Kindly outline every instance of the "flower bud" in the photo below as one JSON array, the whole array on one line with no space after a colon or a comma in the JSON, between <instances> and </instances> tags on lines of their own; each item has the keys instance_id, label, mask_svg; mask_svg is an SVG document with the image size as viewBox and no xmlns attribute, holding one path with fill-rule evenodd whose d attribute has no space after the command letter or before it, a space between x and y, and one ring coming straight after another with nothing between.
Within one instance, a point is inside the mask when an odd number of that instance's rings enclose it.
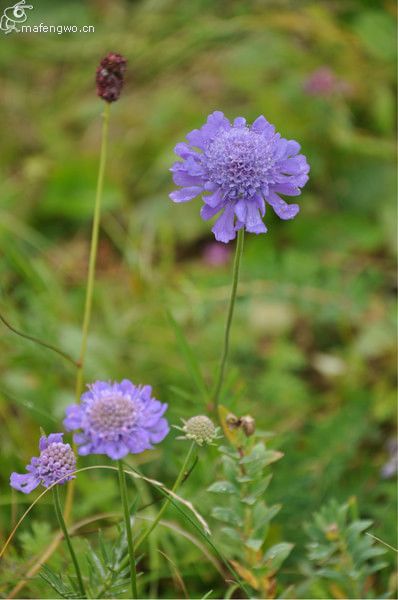
<instances>
[{"instance_id":1,"label":"flower bud","mask_svg":"<svg viewBox=\"0 0 398 600\"><path fill-rule=\"evenodd\" d=\"M255 426L255 421L253 417L249 415L248 415L241 417L241 426L246 436L248 437L254 434L256 425Z\"/></svg>"}]
</instances>

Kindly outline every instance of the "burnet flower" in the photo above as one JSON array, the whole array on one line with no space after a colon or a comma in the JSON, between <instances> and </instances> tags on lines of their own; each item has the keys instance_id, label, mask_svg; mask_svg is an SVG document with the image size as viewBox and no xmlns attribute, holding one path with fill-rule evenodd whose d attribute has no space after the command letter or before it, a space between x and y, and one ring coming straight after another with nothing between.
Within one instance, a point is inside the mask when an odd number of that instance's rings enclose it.
<instances>
[{"instance_id":1,"label":"burnet flower","mask_svg":"<svg viewBox=\"0 0 398 600\"><path fill-rule=\"evenodd\" d=\"M126 379L118 383L98 381L88 386L89 390L81 396L81 404L70 405L66 410L66 417L64 424L67 430L80 430L74 434L74 442L79 445L78 453L82 455L93 454L106 454L113 460L121 459L129 453L137 454L152 448L153 444L161 442L169 432L168 422L163 416L168 406L152 397L152 386L136 386Z\"/></svg>"},{"instance_id":2,"label":"burnet flower","mask_svg":"<svg viewBox=\"0 0 398 600\"><path fill-rule=\"evenodd\" d=\"M118 100L124 83L124 79L127 63L126 59L122 55L112 52L105 56L101 61L96 71L96 81L97 95L107 102L110 103Z\"/></svg>"},{"instance_id":3,"label":"burnet flower","mask_svg":"<svg viewBox=\"0 0 398 600\"><path fill-rule=\"evenodd\" d=\"M187 202L201 194L204 202L201 211L202 219L207 220L221 213L212 230L217 240L226 243L236 237L236 231L244 227L246 231L258 234L268 231L262 219L268 203L281 219L293 219L300 210L297 204L288 204L278 195L298 196L308 179L309 166L304 155L299 153L301 147L295 140L285 140L263 116L259 116L252 125L248 125L243 117L236 118L232 125L220 110L209 115L206 123L199 129L193 130L186 136L188 143L183 142L176 145L175 152L181 159L172 165L173 181L182 188L170 194L170 198L176 203Z\"/></svg>"},{"instance_id":4,"label":"burnet flower","mask_svg":"<svg viewBox=\"0 0 398 600\"><path fill-rule=\"evenodd\" d=\"M53 433L46 436L42 436L39 442L40 456L32 458L30 464L26 466L27 474L20 474L13 472L10 478L10 485L17 490L28 494L38 486L50 487L53 483L63 484L74 478L73 473L76 467L76 458L70 444L63 443L63 433Z\"/></svg>"},{"instance_id":5,"label":"burnet flower","mask_svg":"<svg viewBox=\"0 0 398 600\"><path fill-rule=\"evenodd\" d=\"M187 420L181 419L184 426L173 426L178 430L183 432L184 436L180 436L176 439L190 440L201 446L204 444L208 444L213 445L214 441L222 436L220 434L220 428L216 427L208 417L204 415L198 415Z\"/></svg>"}]
</instances>

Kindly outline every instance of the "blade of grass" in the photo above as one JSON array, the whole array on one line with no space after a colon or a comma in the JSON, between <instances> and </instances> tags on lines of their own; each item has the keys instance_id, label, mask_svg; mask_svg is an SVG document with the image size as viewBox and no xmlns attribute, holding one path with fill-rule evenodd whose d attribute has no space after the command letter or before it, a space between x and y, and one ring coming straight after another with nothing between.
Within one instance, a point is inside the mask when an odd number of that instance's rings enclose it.
<instances>
[{"instance_id":1,"label":"blade of grass","mask_svg":"<svg viewBox=\"0 0 398 600\"><path fill-rule=\"evenodd\" d=\"M185 362L188 370L197 389L205 402L209 401L209 392L200 369L198 361L182 329L175 319L170 311L166 308L166 313L168 320L174 331L178 347Z\"/></svg>"}]
</instances>

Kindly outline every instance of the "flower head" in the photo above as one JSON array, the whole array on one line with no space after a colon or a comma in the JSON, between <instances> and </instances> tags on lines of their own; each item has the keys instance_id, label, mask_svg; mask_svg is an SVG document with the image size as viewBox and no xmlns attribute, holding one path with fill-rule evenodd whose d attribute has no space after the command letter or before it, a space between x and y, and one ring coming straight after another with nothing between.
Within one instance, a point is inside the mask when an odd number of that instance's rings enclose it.
<instances>
[{"instance_id":1,"label":"flower head","mask_svg":"<svg viewBox=\"0 0 398 600\"><path fill-rule=\"evenodd\" d=\"M116 460L124 457L129 453L137 454L152 448L152 444L162 441L169 432L169 425L163 416L168 406L151 397L152 390L151 386L136 386L128 380L124 380L120 383L103 382L98 381L88 386L90 390L82 395L80 405L72 405L67 408L64 424L68 430L81 430L74 435L74 441L80 446L78 451L80 455L94 454L105 454Z\"/></svg>"},{"instance_id":2,"label":"flower head","mask_svg":"<svg viewBox=\"0 0 398 600\"><path fill-rule=\"evenodd\" d=\"M204 444L212 444L214 440L220 437L219 432L219 428L214 426L213 422L206 416L202 415L198 415L190 418L186 421L182 419L183 427L173 426L185 434L176 439L187 439L195 442L201 446Z\"/></svg>"},{"instance_id":3,"label":"flower head","mask_svg":"<svg viewBox=\"0 0 398 600\"><path fill-rule=\"evenodd\" d=\"M199 130L194 130L187 135L188 143L178 143L174 151L182 160L176 162L171 169L175 184L183 188L170 194L171 199L177 203L189 201L201 194L204 202L201 211L202 219L207 220L221 212L212 230L217 240L226 243L236 237L236 231L244 227L246 231L258 234L268 231L262 219L268 203L281 219L292 219L299 212L299 206L295 204L288 205L279 195L298 196L308 179L309 166L304 155L299 154L300 146L295 140L285 140L263 116L258 117L250 127L243 117L236 118L232 124L219 110L209 116L205 125Z\"/></svg>"},{"instance_id":4,"label":"flower head","mask_svg":"<svg viewBox=\"0 0 398 600\"><path fill-rule=\"evenodd\" d=\"M327 97L337 93L343 94L348 94L352 91L349 83L337 77L335 73L327 66L322 66L311 73L305 80L303 86L304 90L308 95L315 96Z\"/></svg>"},{"instance_id":5,"label":"flower head","mask_svg":"<svg viewBox=\"0 0 398 600\"><path fill-rule=\"evenodd\" d=\"M41 484L45 487L50 487L53 483L63 484L74 478L73 472L75 471L76 463L76 459L73 451L70 445L63 443L63 433L54 433L47 436L42 436L39 442L40 456L32 458L30 464L26 466L27 474L20 474L13 472L10 478L10 486L27 494Z\"/></svg>"},{"instance_id":6,"label":"flower head","mask_svg":"<svg viewBox=\"0 0 398 600\"><path fill-rule=\"evenodd\" d=\"M124 82L124 76L126 69L127 61L122 55L111 52L101 61L96 71L96 77L97 95L109 103L113 102L119 99Z\"/></svg>"}]
</instances>

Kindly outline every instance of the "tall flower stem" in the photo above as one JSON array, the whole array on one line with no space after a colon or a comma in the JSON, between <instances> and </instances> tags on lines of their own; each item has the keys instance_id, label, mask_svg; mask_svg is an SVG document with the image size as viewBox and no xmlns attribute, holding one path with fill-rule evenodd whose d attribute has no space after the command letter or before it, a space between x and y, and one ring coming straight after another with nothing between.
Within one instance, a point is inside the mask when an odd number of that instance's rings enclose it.
<instances>
[{"instance_id":1,"label":"tall flower stem","mask_svg":"<svg viewBox=\"0 0 398 600\"><path fill-rule=\"evenodd\" d=\"M243 251L244 239L244 227L238 231L234 262L232 286L225 329L224 343L219 368L212 398L213 406L214 411L219 419L218 409L220 393L222 388L225 370L229 349L229 343L230 333L233 316L238 284L241 259Z\"/></svg>"},{"instance_id":2,"label":"tall flower stem","mask_svg":"<svg viewBox=\"0 0 398 600\"><path fill-rule=\"evenodd\" d=\"M166 499L166 500L152 523L142 534L137 541L136 547L138 548L147 538L150 534L155 528L161 519L164 513L167 509L170 503L170 497ZM185 474L195 446L195 442L193 442L190 447L187 454L182 466L176 479L171 491L175 492L179 487Z\"/></svg>"},{"instance_id":3,"label":"tall flower stem","mask_svg":"<svg viewBox=\"0 0 398 600\"><path fill-rule=\"evenodd\" d=\"M98 172L92 229L90 248L89 263L87 277L85 303L82 330L82 336L80 354L77 366L77 371L75 391L76 402L79 403L81 394L83 389L84 367L87 347L89 329L91 317L95 278L95 271L97 258L101 210L101 205L103 190L108 144L109 120L110 104L106 101L103 114L100 156L99 168ZM75 479L68 484L65 506L64 516L66 521L68 521L72 508L73 502Z\"/></svg>"},{"instance_id":4,"label":"tall flower stem","mask_svg":"<svg viewBox=\"0 0 398 600\"><path fill-rule=\"evenodd\" d=\"M123 507L127 539L130 568L131 590L133 600L138 598L137 585L136 563L135 558L135 552L133 539L131 525L130 513L127 494L127 489L125 475L123 467L123 462L119 459L118 464L119 482L121 498Z\"/></svg>"},{"instance_id":5,"label":"tall flower stem","mask_svg":"<svg viewBox=\"0 0 398 600\"><path fill-rule=\"evenodd\" d=\"M171 501L169 496L166 500L152 523L143 533L138 539L135 545L135 551L139 548L158 524ZM195 444L192 442L185 459L171 490L172 492L176 492L180 485L186 473L188 465L193 453ZM98 596L102 596L108 588L111 583L110 578L104 582L102 587L98 592ZM123 558L120 563L118 569L114 571L115 575L124 569L127 563L126 558Z\"/></svg>"},{"instance_id":6,"label":"tall flower stem","mask_svg":"<svg viewBox=\"0 0 398 600\"><path fill-rule=\"evenodd\" d=\"M95 201L91 240L85 304L82 331L82 339L76 383L76 400L79 402L83 387L84 365L87 347L89 329L91 317L94 287L100 223L101 211L101 203L103 191L104 178L107 155L110 104L106 101L103 114L102 137L101 143L100 158Z\"/></svg>"},{"instance_id":7,"label":"tall flower stem","mask_svg":"<svg viewBox=\"0 0 398 600\"><path fill-rule=\"evenodd\" d=\"M54 485L52 492L53 492L54 505L57 518L62 531L69 550L70 555L74 566L77 578L78 584L82 598L85 598L86 596L85 590L81 573L78 561L69 535L67 529L62 512L60 500L59 493L58 485Z\"/></svg>"}]
</instances>

